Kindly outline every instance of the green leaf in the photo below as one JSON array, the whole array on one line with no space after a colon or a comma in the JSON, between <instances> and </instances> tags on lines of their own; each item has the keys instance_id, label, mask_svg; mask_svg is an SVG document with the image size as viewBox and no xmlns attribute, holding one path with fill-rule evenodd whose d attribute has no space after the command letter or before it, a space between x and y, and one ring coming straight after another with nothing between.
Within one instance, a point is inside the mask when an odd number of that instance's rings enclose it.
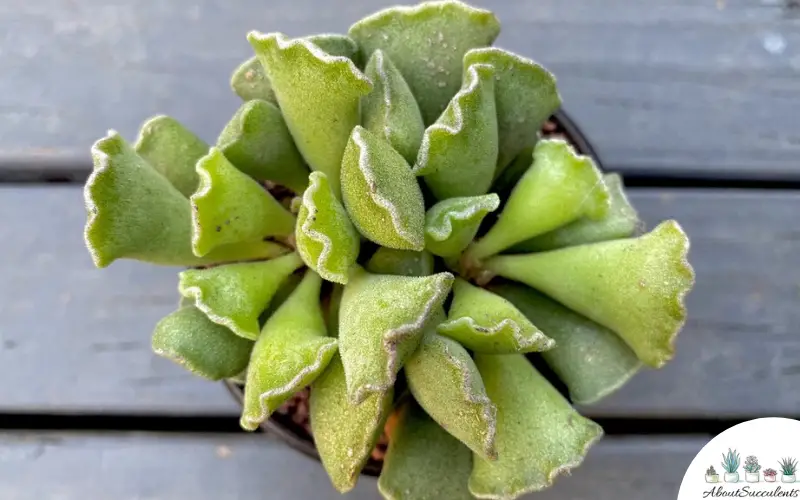
<instances>
[{"instance_id":1,"label":"green leaf","mask_svg":"<svg viewBox=\"0 0 800 500\"><path fill-rule=\"evenodd\" d=\"M196 161L208 152L209 146L202 140L172 117L160 115L147 120L141 127L137 140L134 145L134 150L143 158L157 171L167 178L172 185L185 196L189 197L196 189L199 181L195 168Z\"/></svg>"},{"instance_id":2,"label":"green leaf","mask_svg":"<svg viewBox=\"0 0 800 500\"><path fill-rule=\"evenodd\" d=\"M500 32L500 22L490 11L474 8L462 2L445 0L426 2L410 7L401 6L385 9L361 20L350 28L349 34L357 43L365 60L377 49L383 50L404 76L419 105L425 124L430 124L436 120L459 89L462 70L462 57L469 49L491 45Z\"/></svg>"},{"instance_id":3,"label":"green leaf","mask_svg":"<svg viewBox=\"0 0 800 500\"><path fill-rule=\"evenodd\" d=\"M96 267L103 268L120 258L134 259L160 265L195 266L250 259L269 258L287 252L286 248L275 243L260 241L221 247L203 257L196 257L192 251L192 216L189 200L184 196L132 149L128 143L115 131L110 131L108 135L94 144L92 150L94 169L84 188L84 196L87 213L87 222L85 228L85 242Z\"/></svg>"},{"instance_id":4,"label":"green leaf","mask_svg":"<svg viewBox=\"0 0 800 500\"><path fill-rule=\"evenodd\" d=\"M420 251L424 249L424 230L425 210L423 196L415 177L401 155L394 150L385 140L357 125L353 131L342 161L341 181L344 204L354 224L362 235L380 245L391 248Z\"/></svg>"},{"instance_id":5,"label":"green leaf","mask_svg":"<svg viewBox=\"0 0 800 500\"><path fill-rule=\"evenodd\" d=\"M447 321L439 325L437 329L438 333L456 340L469 349L478 352L498 354L523 353L546 351L556 346L555 342L536 327L509 301L489 291L472 285L459 277L453 286L454 296L449 312Z\"/></svg>"},{"instance_id":6,"label":"green leaf","mask_svg":"<svg viewBox=\"0 0 800 500\"><path fill-rule=\"evenodd\" d=\"M565 247L629 237L633 235L640 225L637 213L625 196L623 183L620 175L611 173L603 176L605 183L609 190L610 196L610 207L606 216L598 220L584 217L562 227L512 246L511 251L522 253L551 250Z\"/></svg>"},{"instance_id":7,"label":"green leaf","mask_svg":"<svg viewBox=\"0 0 800 500\"><path fill-rule=\"evenodd\" d=\"M256 99L262 99L277 105L278 102L266 73L257 56L256 55L239 65L232 75L230 83L232 89L240 98L246 101ZM359 66L358 48L354 41L347 36L334 34L321 34L306 37L306 40L310 41L329 54L335 56L343 56L353 60L355 64Z\"/></svg>"},{"instance_id":8,"label":"green leaf","mask_svg":"<svg viewBox=\"0 0 800 500\"><path fill-rule=\"evenodd\" d=\"M468 67L464 76L464 84L437 121L426 130L414 169L415 175L423 175L426 184L436 198L441 200L456 197L475 196L485 194L492 184L498 155L498 133L494 89L494 70L490 65L476 64Z\"/></svg>"},{"instance_id":9,"label":"green leaf","mask_svg":"<svg viewBox=\"0 0 800 500\"><path fill-rule=\"evenodd\" d=\"M274 105L264 100L255 99L246 102L242 105L222 131L216 144L228 160L240 170L256 180L268 180L287 187L300 194L307 186L309 171L294 143L279 109Z\"/></svg>"},{"instance_id":10,"label":"green leaf","mask_svg":"<svg viewBox=\"0 0 800 500\"><path fill-rule=\"evenodd\" d=\"M346 57L328 55L314 44L302 39L288 39L281 33L263 34L253 31L248 38L268 76L287 125L299 150L312 169L324 172L330 179L335 193L339 194L340 189L339 182L342 156L352 129L360 123L360 99L372 89L371 81Z\"/></svg>"},{"instance_id":11,"label":"green leaf","mask_svg":"<svg viewBox=\"0 0 800 500\"><path fill-rule=\"evenodd\" d=\"M279 287L289 275L302 266L302 260L295 252L272 260L248 263L233 264L205 269L191 269L179 273L179 290L181 294L195 300L195 305L205 313L211 321L227 327L240 336L253 340L258 338L260 330L258 320L260 314L266 309Z\"/></svg>"},{"instance_id":12,"label":"green leaf","mask_svg":"<svg viewBox=\"0 0 800 500\"><path fill-rule=\"evenodd\" d=\"M602 437L603 431L598 425L578 414L551 384L536 371L522 355L498 355L476 354L475 361L483 378L489 398L497 405L497 430L496 441L498 460L490 461L475 456L468 489L478 498L513 499L529 492L542 490L551 486L556 477L580 465L591 446Z\"/></svg>"},{"instance_id":13,"label":"green leaf","mask_svg":"<svg viewBox=\"0 0 800 500\"><path fill-rule=\"evenodd\" d=\"M618 389L640 370L642 364L631 349L620 337L610 330L570 310L526 286L510 283L496 285L490 285L489 289L512 303L557 343L555 348L542 353L542 357L569 389L571 400L577 404L589 405L597 402Z\"/></svg>"},{"instance_id":14,"label":"green leaf","mask_svg":"<svg viewBox=\"0 0 800 500\"><path fill-rule=\"evenodd\" d=\"M453 198L439 202L426 212L425 233L426 248L433 254L444 257L453 257L459 255L475 237L486 214L494 211L499 207L500 201L499 196L494 193L480 196Z\"/></svg>"},{"instance_id":15,"label":"green leaf","mask_svg":"<svg viewBox=\"0 0 800 500\"><path fill-rule=\"evenodd\" d=\"M543 140L536 145L533 155L533 164L515 187L496 223L483 238L474 244L467 252L472 260L479 260L496 254L517 243L550 231L583 217L600 221L609 211L609 192L603 181L601 174L590 157L577 155L569 144L561 140Z\"/></svg>"},{"instance_id":16,"label":"green leaf","mask_svg":"<svg viewBox=\"0 0 800 500\"><path fill-rule=\"evenodd\" d=\"M307 271L303 280L289 297L268 320L254 346L247 373L243 409L240 424L245 430L255 430L281 405L295 393L313 382L326 368L337 349L337 340L326 336L326 328L319 302L322 279L312 271Z\"/></svg>"},{"instance_id":17,"label":"green leaf","mask_svg":"<svg viewBox=\"0 0 800 500\"><path fill-rule=\"evenodd\" d=\"M533 61L499 48L479 48L471 50L465 54L463 63L465 67L475 64L488 64L495 68L497 108L499 139L498 173L502 171L522 150L536 143L543 123L562 105L554 76L544 68Z\"/></svg>"},{"instance_id":18,"label":"green leaf","mask_svg":"<svg viewBox=\"0 0 800 500\"><path fill-rule=\"evenodd\" d=\"M309 405L311 428L322 463L335 488L342 493L349 491L357 484L360 473L382 433L386 420L391 412L394 391L392 386L386 392L370 394L360 405L352 405L348 399L344 368L340 357L335 355L325 371L311 386Z\"/></svg>"},{"instance_id":19,"label":"green leaf","mask_svg":"<svg viewBox=\"0 0 800 500\"><path fill-rule=\"evenodd\" d=\"M694 272L687 260L689 240L676 221L665 221L649 233L637 238L615 240L526 255L497 256L485 262L485 269L498 275L524 283L544 293L574 310L619 334L645 364L659 369L674 356L674 341L686 318L684 298L694 283Z\"/></svg>"},{"instance_id":20,"label":"green leaf","mask_svg":"<svg viewBox=\"0 0 800 500\"><path fill-rule=\"evenodd\" d=\"M193 225L193 234L192 243L194 255L203 256L222 245L244 242L259 241L271 236L288 236L294 233L295 218L257 182L235 168L216 147L210 149L209 154L198 161L196 169L201 178L199 189L191 197Z\"/></svg>"},{"instance_id":21,"label":"green leaf","mask_svg":"<svg viewBox=\"0 0 800 500\"><path fill-rule=\"evenodd\" d=\"M449 272L422 277L413 277L371 274L361 269L356 269L351 276L342 298L340 313L339 349L347 377L348 394L353 404L360 404L371 392L383 393L393 386L397 374L410 354L418 347L424 330L449 293L454 278Z\"/></svg>"},{"instance_id":22,"label":"green leaf","mask_svg":"<svg viewBox=\"0 0 800 500\"><path fill-rule=\"evenodd\" d=\"M501 198L506 199L520 179L531 166L534 147L527 147L518 154L510 164L498 174L490 190L498 194Z\"/></svg>"},{"instance_id":23,"label":"green leaf","mask_svg":"<svg viewBox=\"0 0 800 500\"><path fill-rule=\"evenodd\" d=\"M198 376L215 381L236 376L244 370L247 366L253 346L253 342L233 334L229 329L212 322L196 307L189 305L176 310L158 322L155 328L152 339L152 348L155 353L176 362Z\"/></svg>"},{"instance_id":24,"label":"green leaf","mask_svg":"<svg viewBox=\"0 0 800 500\"><path fill-rule=\"evenodd\" d=\"M327 299L326 318L326 324L329 336L338 338L339 334L339 321L341 301L344 290L344 286L339 284L334 284L330 293L326 298Z\"/></svg>"},{"instance_id":25,"label":"green leaf","mask_svg":"<svg viewBox=\"0 0 800 500\"><path fill-rule=\"evenodd\" d=\"M362 119L364 127L376 135L381 136L410 163L415 162L425 129L419 108L404 78L391 61L381 50L376 50L370 58L365 70L366 75L373 83L373 91L362 99Z\"/></svg>"},{"instance_id":26,"label":"green leaf","mask_svg":"<svg viewBox=\"0 0 800 500\"><path fill-rule=\"evenodd\" d=\"M298 252L306 264L327 280L343 284L347 283L349 270L356 261L360 248L360 235L351 223L347 213L332 191L326 175L321 172L313 172L310 176L311 183L304 193L298 215L298 222L295 229L295 238Z\"/></svg>"},{"instance_id":27,"label":"green leaf","mask_svg":"<svg viewBox=\"0 0 800 500\"><path fill-rule=\"evenodd\" d=\"M481 377L469 353L456 341L430 332L423 340L419 348L407 361L404 368L409 388L415 399L438 424L480 456L487 458L496 458L496 453L494 440L496 427L496 408L487 396Z\"/></svg>"},{"instance_id":28,"label":"green leaf","mask_svg":"<svg viewBox=\"0 0 800 500\"><path fill-rule=\"evenodd\" d=\"M451 436L432 420L416 404L408 403L401 409L397 424L391 436L378 484L379 490L386 500L412 499L419 500L469 500L473 498L468 490L467 485L472 465L472 456L468 448Z\"/></svg>"},{"instance_id":29,"label":"green leaf","mask_svg":"<svg viewBox=\"0 0 800 500\"><path fill-rule=\"evenodd\" d=\"M376 274L381 274L407 276L425 276L433 274L434 270L434 259L432 255L426 251L418 252L407 250L399 250L383 247L379 247L365 266L367 271Z\"/></svg>"}]
</instances>

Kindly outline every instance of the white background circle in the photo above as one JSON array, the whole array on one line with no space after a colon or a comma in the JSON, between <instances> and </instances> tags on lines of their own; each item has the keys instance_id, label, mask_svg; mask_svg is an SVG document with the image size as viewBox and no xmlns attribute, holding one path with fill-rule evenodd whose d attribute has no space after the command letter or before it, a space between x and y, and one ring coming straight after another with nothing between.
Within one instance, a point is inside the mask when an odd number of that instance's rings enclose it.
<instances>
[{"instance_id":1,"label":"white background circle","mask_svg":"<svg viewBox=\"0 0 800 500\"><path fill-rule=\"evenodd\" d=\"M725 431L711 440L699 453L688 468L681 485L677 500L693 500L723 498L800 498L800 470L797 471L797 483L783 483L779 460L786 457L795 458L800 462L800 421L782 418L762 418L739 424ZM738 471L739 483L725 483L724 478L725 471L722 466L723 454L727 453L729 449L737 451L742 459ZM757 483L746 482L744 466L746 458L751 455L756 455L761 466ZM719 483L706 483L706 470L713 465L719 475ZM770 468L778 472L776 482L765 482L763 471Z\"/></svg>"}]
</instances>

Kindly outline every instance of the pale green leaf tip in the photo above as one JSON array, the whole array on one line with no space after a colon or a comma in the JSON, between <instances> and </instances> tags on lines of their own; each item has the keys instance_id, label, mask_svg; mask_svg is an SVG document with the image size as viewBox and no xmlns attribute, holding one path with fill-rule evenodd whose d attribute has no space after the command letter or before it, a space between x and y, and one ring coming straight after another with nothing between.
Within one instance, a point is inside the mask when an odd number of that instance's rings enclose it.
<instances>
[{"instance_id":1,"label":"pale green leaf tip","mask_svg":"<svg viewBox=\"0 0 800 500\"><path fill-rule=\"evenodd\" d=\"M454 230L453 221L467 221L480 214L481 212L486 213L494 212L500 205L500 199L496 192L479 196L473 198L471 203L461 210L446 212L443 216L440 221L426 220L426 228L426 235L435 241L440 242L446 241L452 234ZM439 203L446 203L451 202L456 199L452 198ZM435 206L428 212L431 213Z\"/></svg>"},{"instance_id":2,"label":"pale green leaf tip","mask_svg":"<svg viewBox=\"0 0 800 500\"><path fill-rule=\"evenodd\" d=\"M104 174L111 167L110 162L112 156L117 153L125 146L124 140L116 130L110 129L106 136L96 141L91 148L91 154L93 161L93 170L89 176L83 190L85 208L87 213L87 220L84 230L84 241L94 264L97 268L104 268L109 266L115 259L104 254L101 242L102 236L98 234L98 220L101 209L95 198L95 188L101 180Z\"/></svg>"},{"instance_id":3,"label":"pale green leaf tip","mask_svg":"<svg viewBox=\"0 0 800 500\"><path fill-rule=\"evenodd\" d=\"M546 336L542 332L538 331L526 336L523 327L513 319L506 318L489 326L482 325L469 315L440 324L436 330L441 334L450 337L455 330L467 329L477 336L496 337L503 336L504 332L508 332L514 340L520 353L535 352L544 352L556 347L555 340Z\"/></svg>"}]
</instances>

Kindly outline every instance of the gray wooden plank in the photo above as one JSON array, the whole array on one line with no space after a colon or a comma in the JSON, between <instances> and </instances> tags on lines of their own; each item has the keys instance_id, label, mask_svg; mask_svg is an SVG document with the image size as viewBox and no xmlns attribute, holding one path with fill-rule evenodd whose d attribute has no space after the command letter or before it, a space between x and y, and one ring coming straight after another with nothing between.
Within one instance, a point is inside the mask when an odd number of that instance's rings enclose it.
<instances>
[{"instance_id":1,"label":"gray wooden plank","mask_svg":"<svg viewBox=\"0 0 800 500\"><path fill-rule=\"evenodd\" d=\"M0 190L0 277L0 380L25 381L18 384L0 384L0 412L38 411L159 414L235 414L239 411L221 385L199 380L150 352L149 335L156 321L176 306L176 270L120 260L103 271L93 268L81 236L85 219L80 190L75 186L51 187L5 187ZM800 237L793 219L800 209L800 192L763 191L633 189L630 197L650 227L668 217L679 219L692 239L690 259L697 271L697 287L688 297L689 319L679 338L677 358L663 370L643 372L609 400L585 410L591 416L694 417L746 417L755 415L796 414L800 404L800 339L795 332L800 320L800 273L796 264L800 249Z\"/></svg>"},{"instance_id":2,"label":"gray wooden plank","mask_svg":"<svg viewBox=\"0 0 800 500\"><path fill-rule=\"evenodd\" d=\"M591 137L602 157L615 169L676 169L718 175L748 174L763 177L797 177L800 131L796 117L800 108L800 16L789 0L673 0L588 2L581 0L475 0L474 4L495 10L504 25L498 44L543 62L557 74L567 109ZM50 160L65 172L88 163L88 145L112 127L132 139L140 122L155 113L166 113L181 119L207 140L213 140L239 103L228 89L229 72L252 51L244 38L248 30L282 31L292 35L346 30L352 21L397 0L362 0L318 2L313 0L240 1L235 6L221 0L185 0L180 2L105 0L43 0L35 2L11 1L0 4L0 27L13 42L0 51L0 64L5 70L0 86L0 167L20 171Z\"/></svg>"},{"instance_id":3,"label":"gray wooden plank","mask_svg":"<svg viewBox=\"0 0 800 500\"><path fill-rule=\"evenodd\" d=\"M269 438L233 435L192 436L147 434L5 434L0 434L0 497L18 500L58 499L63 500L107 499L130 500L245 500L265 498L272 500L295 500L339 498L319 464ZM567 477L559 478L552 489L524 497L548 500L568 498L574 500L616 500L622 498L641 498L646 477L647 498L654 500L674 500L686 469L707 440L702 438L626 438L608 437L591 450L584 464ZM375 478L362 477L356 487L347 497L357 499L379 499Z\"/></svg>"}]
</instances>

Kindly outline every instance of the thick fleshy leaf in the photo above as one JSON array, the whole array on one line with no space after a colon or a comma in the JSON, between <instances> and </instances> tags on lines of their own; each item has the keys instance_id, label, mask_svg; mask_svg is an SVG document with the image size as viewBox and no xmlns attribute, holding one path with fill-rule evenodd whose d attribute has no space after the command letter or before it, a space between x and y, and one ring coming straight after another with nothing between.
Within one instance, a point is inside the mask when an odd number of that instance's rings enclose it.
<instances>
[{"instance_id":1,"label":"thick fleshy leaf","mask_svg":"<svg viewBox=\"0 0 800 500\"><path fill-rule=\"evenodd\" d=\"M258 338L260 330L258 320L259 316L267 307L282 282L292 273L303 265L302 260L295 252L272 260L258 262L233 264L205 269L191 269L179 273L179 290L182 295L195 299L195 303L213 322L227 327L240 336L253 340Z\"/></svg>"},{"instance_id":2,"label":"thick fleshy leaf","mask_svg":"<svg viewBox=\"0 0 800 500\"><path fill-rule=\"evenodd\" d=\"M598 425L577 413L561 395L521 354L499 355L476 354L475 362L483 378L489 398L497 405L498 420L496 439L498 459L491 461L475 456L468 489L478 498L497 499L514 499L526 493L549 488L557 477L580 465L591 446L602 437L603 431Z\"/></svg>"},{"instance_id":3,"label":"thick fleshy leaf","mask_svg":"<svg viewBox=\"0 0 800 500\"><path fill-rule=\"evenodd\" d=\"M155 169L167 178L174 187L187 197L195 191L199 182L198 176L195 170L195 164L198 159L207 154L209 147L205 142L172 117L160 115L147 120L141 127L137 140L134 145L134 150Z\"/></svg>"},{"instance_id":4,"label":"thick fleshy leaf","mask_svg":"<svg viewBox=\"0 0 800 500\"><path fill-rule=\"evenodd\" d=\"M632 236L640 225L637 213L628 200L624 192L623 182L619 174L604 174L603 179L610 192L610 207L608 213L602 219L596 220L584 217L567 225L518 244L512 247L511 251L522 253L551 250L571 246L623 238Z\"/></svg>"},{"instance_id":5,"label":"thick fleshy leaf","mask_svg":"<svg viewBox=\"0 0 800 500\"><path fill-rule=\"evenodd\" d=\"M232 90L242 99L246 101L256 99L262 99L277 105L278 103L268 77L257 55L239 65L232 75L230 83ZM330 55L347 57L359 66L358 54L358 48L354 41L347 36L335 34L321 34L306 37L307 40L313 43Z\"/></svg>"},{"instance_id":6,"label":"thick fleshy leaf","mask_svg":"<svg viewBox=\"0 0 800 500\"><path fill-rule=\"evenodd\" d=\"M598 221L608 214L610 203L608 190L599 171L590 157L576 154L569 144L561 140L542 140L536 146L533 153L533 163L512 192L496 223L483 238L474 244L467 252L472 260L478 260L494 255L517 243L545 233L583 217Z\"/></svg>"},{"instance_id":7,"label":"thick fleshy leaf","mask_svg":"<svg viewBox=\"0 0 800 500\"><path fill-rule=\"evenodd\" d=\"M674 356L674 341L686 318L684 298L694 283L694 272L687 260L689 240L677 222L671 220L662 223L650 232L637 238L615 240L526 255L497 256L485 262L485 269L498 275L524 283L544 293L577 312L609 328L621 336L645 364L659 369Z\"/></svg>"},{"instance_id":8,"label":"thick fleshy leaf","mask_svg":"<svg viewBox=\"0 0 800 500\"><path fill-rule=\"evenodd\" d=\"M618 389L640 370L642 364L628 345L612 331L570 310L526 286L512 283L490 285L490 290L510 301L558 344L555 348L542 353L542 357L569 389L571 399L574 403L587 405L595 403Z\"/></svg>"},{"instance_id":9,"label":"thick fleshy leaf","mask_svg":"<svg viewBox=\"0 0 800 500\"><path fill-rule=\"evenodd\" d=\"M358 44L365 59L378 49L383 50L404 76L419 105L425 123L430 124L436 120L459 89L462 72L462 58L469 49L491 45L500 32L500 22L490 11L475 8L458 1L446 0L425 2L410 7L400 6L388 8L363 19L350 27L349 34Z\"/></svg>"},{"instance_id":10,"label":"thick fleshy leaf","mask_svg":"<svg viewBox=\"0 0 800 500\"><path fill-rule=\"evenodd\" d=\"M405 160L385 140L357 125L353 131L342 161L341 181L344 204L356 228L367 238L380 245L391 248L421 251L424 247L424 235L425 210L423 196L415 177Z\"/></svg>"},{"instance_id":11,"label":"thick fleshy leaf","mask_svg":"<svg viewBox=\"0 0 800 500\"><path fill-rule=\"evenodd\" d=\"M360 405L352 405L348 397L344 369L340 356L334 356L325 371L311 386L309 405L311 429L323 465L335 488L342 493L349 491L356 485L360 473L382 433L386 420L391 412L394 392L392 386L385 393L371 393Z\"/></svg>"},{"instance_id":12,"label":"thick fleshy leaf","mask_svg":"<svg viewBox=\"0 0 800 500\"><path fill-rule=\"evenodd\" d=\"M425 131L414 171L416 175L423 175L427 186L436 198L442 200L455 197L475 196L485 194L491 186L496 166L498 150L498 132L494 90L494 70L490 65L477 64L469 66L465 72L464 84L437 121Z\"/></svg>"},{"instance_id":13,"label":"thick fleshy leaf","mask_svg":"<svg viewBox=\"0 0 800 500\"><path fill-rule=\"evenodd\" d=\"M413 277L371 274L361 269L355 269L344 291L340 309L339 349L347 377L348 395L354 404L360 403L371 393L383 393L393 386L397 374L410 354L416 350L430 319L435 316L449 292L453 281L453 274L443 273L422 277Z\"/></svg>"},{"instance_id":14,"label":"thick fleshy leaf","mask_svg":"<svg viewBox=\"0 0 800 500\"><path fill-rule=\"evenodd\" d=\"M340 194L339 179L342 156L352 130L360 121L360 99L371 91L372 83L347 57L330 55L305 39L289 39L281 33L265 34L251 32L248 37L270 81L288 128L299 150L312 169L322 171L328 175L335 193Z\"/></svg>"},{"instance_id":15,"label":"thick fleshy leaf","mask_svg":"<svg viewBox=\"0 0 800 500\"><path fill-rule=\"evenodd\" d=\"M178 363L196 375L212 380L220 380L236 376L247 367L253 345L252 341L238 336L225 327L212 322L196 307L189 305L177 310L165 317L156 325L152 340L152 348L155 353Z\"/></svg>"},{"instance_id":16,"label":"thick fleshy leaf","mask_svg":"<svg viewBox=\"0 0 800 500\"><path fill-rule=\"evenodd\" d=\"M360 235L351 223L347 213L332 191L326 175L321 172L313 172L310 176L310 185L304 193L298 215L298 222L295 229L295 238L298 252L306 264L327 280L343 284L347 283L349 270L356 261L360 248Z\"/></svg>"},{"instance_id":17,"label":"thick fleshy leaf","mask_svg":"<svg viewBox=\"0 0 800 500\"><path fill-rule=\"evenodd\" d=\"M408 402L400 411L397 424L390 437L390 443L385 457L381 474L377 484L380 492L386 500L412 499L417 500L469 500L473 498L468 490L467 485L472 466L472 455L468 448L446 432L413 402Z\"/></svg>"},{"instance_id":18,"label":"thick fleshy leaf","mask_svg":"<svg viewBox=\"0 0 800 500\"><path fill-rule=\"evenodd\" d=\"M464 55L464 67L474 64L488 64L495 68L497 107L499 138L498 172L501 172L524 149L535 144L543 124L562 105L554 76L544 68L533 61L499 48L488 47L472 49Z\"/></svg>"},{"instance_id":19,"label":"thick fleshy leaf","mask_svg":"<svg viewBox=\"0 0 800 500\"><path fill-rule=\"evenodd\" d=\"M365 70L366 75L373 83L373 90L362 101L362 116L363 126L375 134L381 136L410 163L415 162L425 129L420 111L416 101L402 75L381 50L376 50L370 58Z\"/></svg>"},{"instance_id":20,"label":"thick fleshy leaf","mask_svg":"<svg viewBox=\"0 0 800 500\"><path fill-rule=\"evenodd\" d=\"M367 271L376 274L381 274L407 276L425 276L433 274L434 270L434 257L427 251L418 252L407 250L399 250L383 247L379 247L365 266Z\"/></svg>"},{"instance_id":21,"label":"thick fleshy leaf","mask_svg":"<svg viewBox=\"0 0 800 500\"><path fill-rule=\"evenodd\" d=\"M547 336L533 324L508 300L484 289L474 286L462 279L457 279L453 287L454 297L449 312L447 321L439 325L437 329L438 333L456 340L464 346L476 352L499 354L539 352L549 350L555 346L555 341Z\"/></svg>"},{"instance_id":22,"label":"thick fleshy leaf","mask_svg":"<svg viewBox=\"0 0 800 500\"><path fill-rule=\"evenodd\" d=\"M303 280L289 297L267 321L253 349L247 374L242 415L240 421L242 428L253 431L295 393L310 384L325 370L337 349L337 339L326 336L326 328L320 305L320 293L322 278L312 271L307 271Z\"/></svg>"},{"instance_id":23,"label":"thick fleshy leaf","mask_svg":"<svg viewBox=\"0 0 800 500\"><path fill-rule=\"evenodd\" d=\"M334 284L329 295L325 298L327 302L325 307L326 319L326 325L329 336L338 338L339 332L339 321L341 301L344 291L344 286L339 284Z\"/></svg>"},{"instance_id":24,"label":"thick fleshy leaf","mask_svg":"<svg viewBox=\"0 0 800 500\"><path fill-rule=\"evenodd\" d=\"M425 233L426 248L433 254L444 257L451 257L459 255L475 237L485 216L499 207L500 199L495 193L480 196L453 198L439 202L426 212Z\"/></svg>"},{"instance_id":25,"label":"thick fleshy leaf","mask_svg":"<svg viewBox=\"0 0 800 500\"><path fill-rule=\"evenodd\" d=\"M209 153L198 161L196 168L201 180L198 190L191 197L193 225L192 247L195 255L203 256L219 246L243 242L259 241L272 236L288 236L294 233L295 217L254 180L235 168L215 146Z\"/></svg>"},{"instance_id":26,"label":"thick fleshy leaf","mask_svg":"<svg viewBox=\"0 0 800 500\"><path fill-rule=\"evenodd\" d=\"M86 245L96 266L103 269L119 258L134 259L160 265L194 266L250 259L269 258L287 252L286 248L275 243L261 241L223 246L203 257L198 257L192 253L192 215L189 201L163 176L154 169L115 131L110 131L106 137L97 141L92 148L94 168L83 190L87 215L84 237Z\"/></svg>"},{"instance_id":27,"label":"thick fleshy leaf","mask_svg":"<svg viewBox=\"0 0 800 500\"><path fill-rule=\"evenodd\" d=\"M485 387L470 355L460 344L453 340L431 332L426 335L417 351L406 362L404 369L409 388L415 399L440 426L469 447L472 451L485 458L496 458L494 443L496 424L496 408L486 395Z\"/></svg>"},{"instance_id":28,"label":"thick fleshy leaf","mask_svg":"<svg viewBox=\"0 0 800 500\"><path fill-rule=\"evenodd\" d=\"M222 131L216 144L228 160L240 170L256 180L268 180L287 187L300 194L307 186L309 171L294 143L280 111L277 106L264 100L256 99L246 102L242 105Z\"/></svg>"}]
</instances>

